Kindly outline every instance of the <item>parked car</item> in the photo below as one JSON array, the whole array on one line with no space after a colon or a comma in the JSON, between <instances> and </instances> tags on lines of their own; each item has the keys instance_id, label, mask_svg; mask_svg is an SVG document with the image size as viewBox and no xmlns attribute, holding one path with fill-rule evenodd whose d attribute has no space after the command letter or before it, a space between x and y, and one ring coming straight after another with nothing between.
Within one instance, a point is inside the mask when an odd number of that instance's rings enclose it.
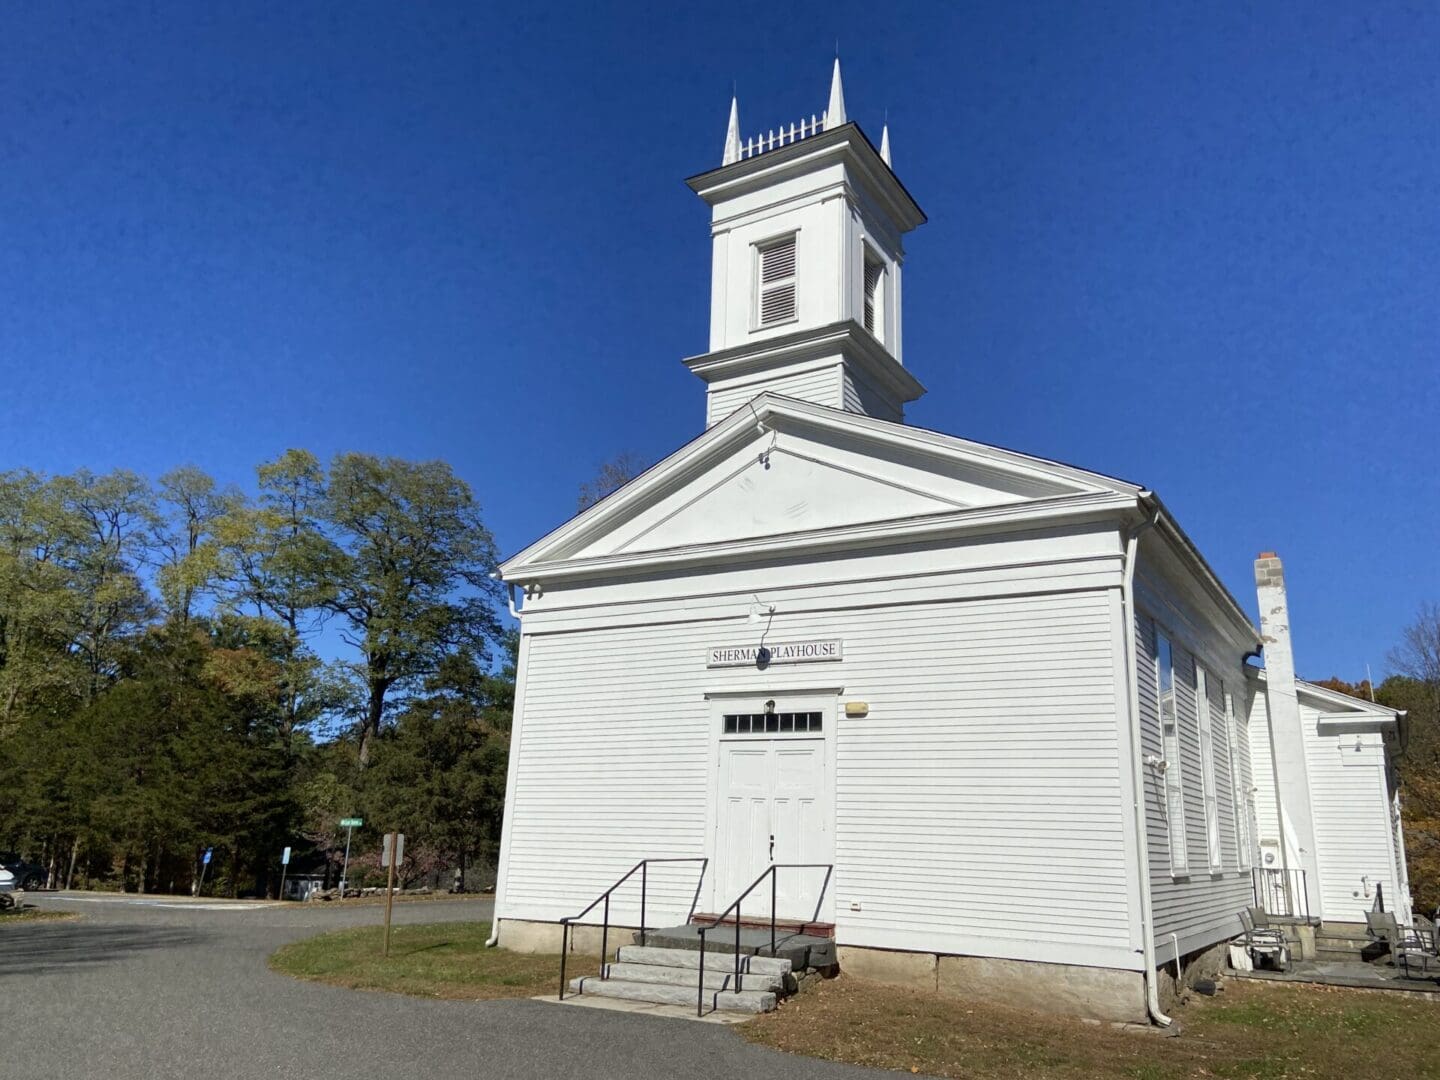
<instances>
[{"instance_id":1,"label":"parked car","mask_svg":"<svg viewBox=\"0 0 1440 1080\"><path fill-rule=\"evenodd\" d=\"M6 870L14 876L15 887L24 890L38 890L44 885L47 874L44 866L28 862L22 859L16 853L0 853L0 867Z\"/></svg>"},{"instance_id":2,"label":"parked car","mask_svg":"<svg viewBox=\"0 0 1440 1080\"><path fill-rule=\"evenodd\" d=\"M19 906L23 897L23 890L18 889L16 877L9 871L0 866L0 911Z\"/></svg>"}]
</instances>

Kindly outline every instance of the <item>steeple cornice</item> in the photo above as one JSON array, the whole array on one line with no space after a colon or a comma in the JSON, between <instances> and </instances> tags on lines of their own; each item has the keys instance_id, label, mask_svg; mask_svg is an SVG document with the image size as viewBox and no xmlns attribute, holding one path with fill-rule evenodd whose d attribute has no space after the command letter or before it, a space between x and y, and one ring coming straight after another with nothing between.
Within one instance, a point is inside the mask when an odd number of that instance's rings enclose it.
<instances>
[{"instance_id":1,"label":"steeple cornice","mask_svg":"<svg viewBox=\"0 0 1440 1080\"><path fill-rule=\"evenodd\" d=\"M839 357L858 369L889 397L900 405L916 400L926 392L924 386L907 370L869 333L853 320L842 321L781 336L748 342L738 346L687 358L683 361L689 370L707 382L762 374L778 368L790 368L808 361Z\"/></svg>"},{"instance_id":2,"label":"steeple cornice","mask_svg":"<svg viewBox=\"0 0 1440 1080\"><path fill-rule=\"evenodd\" d=\"M870 195L886 209L904 232L926 223L926 215L857 124L850 122L838 128L826 129L820 133L688 178L686 184L711 206L744 193L776 184L786 172L805 173L843 159Z\"/></svg>"}]
</instances>

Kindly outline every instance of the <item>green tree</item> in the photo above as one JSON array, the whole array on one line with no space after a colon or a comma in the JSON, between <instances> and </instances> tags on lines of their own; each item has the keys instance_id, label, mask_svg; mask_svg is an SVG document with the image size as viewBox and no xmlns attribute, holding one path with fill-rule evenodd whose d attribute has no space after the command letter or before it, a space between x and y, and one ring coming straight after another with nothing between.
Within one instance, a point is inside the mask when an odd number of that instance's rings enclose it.
<instances>
[{"instance_id":1,"label":"green tree","mask_svg":"<svg viewBox=\"0 0 1440 1080\"><path fill-rule=\"evenodd\" d=\"M170 615L183 623L189 619L198 596L214 587L221 572L217 546L208 543L218 522L244 502L239 491L219 489L213 479L195 466L186 465L161 476L159 497L161 516L155 544L161 562L156 573L159 590Z\"/></svg>"},{"instance_id":2,"label":"green tree","mask_svg":"<svg viewBox=\"0 0 1440 1080\"><path fill-rule=\"evenodd\" d=\"M323 517L328 530L327 544L305 576L316 584L322 608L341 619L341 637L362 654L356 669L364 694L359 761L363 766L394 702L415 690L451 656L469 656L482 665L500 631L494 604L499 588L490 575L497 563L494 544L468 486L443 462L413 462L353 453L337 456L331 467Z\"/></svg>"},{"instance_id":3,"label":"green tree","mask_svg":"<svg viewBox=\"0 0 1440 1080\"><path fill-rule=\"evenodd\" d=\"M514 690L513 666L497 676L487 673L463 657L454 657L429 681L425 692L410 699L394 724L375 744L374 760L363 778L368 817L388 830L397 829L407 834L407 848L434 856L456 867L455 888L464 890L467 864L497 854L503 814L510 718Z\"/></svg>"}]
</instances>

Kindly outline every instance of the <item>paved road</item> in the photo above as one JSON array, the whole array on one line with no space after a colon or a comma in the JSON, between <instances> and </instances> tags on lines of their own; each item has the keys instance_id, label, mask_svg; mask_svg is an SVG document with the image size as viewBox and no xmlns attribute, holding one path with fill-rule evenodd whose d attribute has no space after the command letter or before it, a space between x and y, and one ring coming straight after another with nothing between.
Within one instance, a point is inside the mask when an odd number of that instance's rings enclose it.
<instances>
[{"instance_id":1,"label":"paved road","mask_svg":"<svg viewBox=\"0 0 1440 1080\"><path fill-rule=\"evenodd\" d=\"M395 995L352 991L289 979L266 969L265 958L282 943L333 928L379 919L378 908L193 904L46 894L35 897L40 906L82 912L81 921L18 923L0 930L0 1074L10 1080L237 1080L272 1076L312 1080L540 1078L544 1080L781 1077L809 1080L857 1080L894 1075L782 1055L749 1044L733 1031L717 1025L525 1001L481 1002L429 1001ZM489 918L489 900L396 904L396 923Z\"/></svg>"}]
</instances>

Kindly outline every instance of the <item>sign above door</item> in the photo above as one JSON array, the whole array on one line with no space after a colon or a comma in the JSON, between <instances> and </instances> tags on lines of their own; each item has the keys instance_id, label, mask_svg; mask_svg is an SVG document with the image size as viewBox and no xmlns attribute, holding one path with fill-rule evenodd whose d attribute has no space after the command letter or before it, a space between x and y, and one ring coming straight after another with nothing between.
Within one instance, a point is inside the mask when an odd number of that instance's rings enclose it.
<instances>
[{"instance_id":1,"label":"sign above door","mask_svg":"<svg viewBox=\"0 0 1440 1080\"><path fill-rule=\"evenodd\" d=\"M828 639L778 643L771 645L721 645L708 647L706 655L707 668L742 667L754 666L762 669L771 665L835 661L843 660L843 642L839 639Z\"/></svg>"}]
</instances>

